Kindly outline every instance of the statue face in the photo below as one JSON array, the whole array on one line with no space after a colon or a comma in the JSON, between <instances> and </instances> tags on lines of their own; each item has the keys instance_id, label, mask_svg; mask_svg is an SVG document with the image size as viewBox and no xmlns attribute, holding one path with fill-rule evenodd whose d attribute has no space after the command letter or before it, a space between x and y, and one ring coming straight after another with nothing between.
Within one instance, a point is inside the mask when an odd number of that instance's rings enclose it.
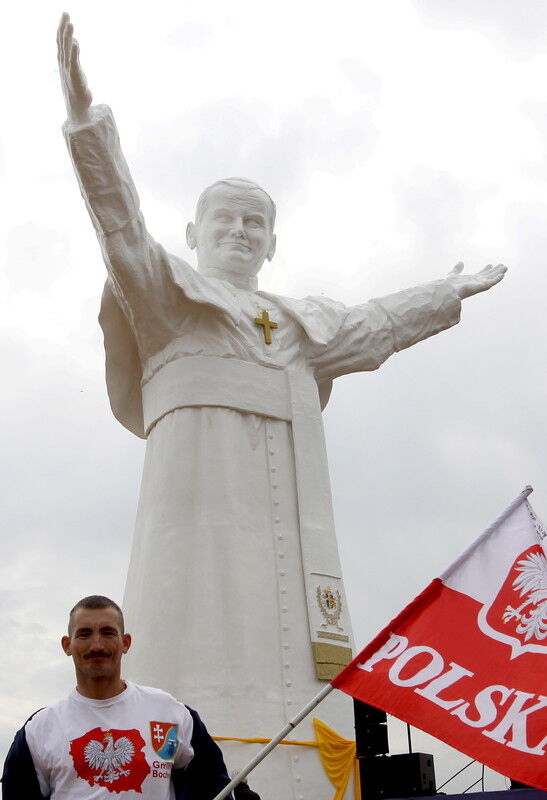
<instances>
[{"instance_id":1,"label":"statue face","mask_svg":"<svg viewBox=\"0 0 547 800\"><path fill-rule=\"evenodd\" d=\"M271 261L275 248L275 237L271 228L269 209L265 198L260 191L243 189L224 185L217 185L208 194L205 207L199 220L188 225L187 236L189 246L197 249L198 269L205 272L210 269L221 270L251 277L257 274L266 258Z\"/></svg>"}]
</instances>

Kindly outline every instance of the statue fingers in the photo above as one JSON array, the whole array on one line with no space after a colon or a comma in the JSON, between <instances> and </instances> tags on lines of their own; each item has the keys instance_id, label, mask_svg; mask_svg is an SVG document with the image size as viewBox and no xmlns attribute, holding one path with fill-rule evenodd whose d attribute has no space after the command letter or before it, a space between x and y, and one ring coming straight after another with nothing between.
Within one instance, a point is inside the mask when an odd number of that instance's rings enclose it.
<instances>
[{"instance_id":1,"label":"statue fingers","mask_svg":"<svg viewBox=\"0 0 547 800\"><path fill-rule=\"evenodd\" d=\"M449 272L448 274L450 275L459 274L463 271L464 265L463 261L459 261Z\"/></svg>"},{"instance_id":2,"label":"statue fingers","mask_svg":"<svg viewBox=\"0 0 547 800\"><path fill-rule=\"evenodd\" d=\"M59 63L62 63L64 50L63 45L63 31L65 23L66 11L61 17L57 30L56 35L57 49L58 59Z\"/></svg>"},{"instance_id":3,"label":"statue fingers","mask_svg":"<svg viewBox=\"0 0 547 800\"><path fill-rule=\"evenodd\" d=\"M506 266L502 264L495 265L489 264L482 269L477 275L500 280L507 270Z\"/></svg>"},{"instance_id":4,"label":"statue fingers","mask_svg":"<svg viewBox=\"0 0 547 800\"><path fill-rule=\"evenodd\" d=\"M73 39L70 51L70 58L69 69L73 92L76 94L80 94L82 87L82 80L83 76L79 61L79 47L77 41Z\"/></svg>"},{"instance_id":5,"label":"statue fingers","mask_svg":"<svg viewBox=\"0 0 547 800\"><path fill-rule=\"evenodd\" d=\"M73 32L74 28L67 14L67 19L62 31L62 42L63 64L64 68L68 70L70 65L71 55L73 40Z\"/></svg>"},{"instance_id":6,"label":"statue fingers","mask_svg":"<svg viewBox=\"0 0 547 800\"><path fill-rule=\"evenodd\" d=\"M92 96L87 84L86 76L81 67L79 58L80 50L77 40L73 38L71 52L70 65L71 92L77 104L82 108L86 108L90 106L92 101Z\"/></svg>"},{"instance_id":7,"label":"statue fingers","mask_svg":"<svg viewBox=\"0 0 547 800\"><path fill-rule=\"evenodd\" d=\"M484 267L481 271L482 272L486 272L490 271L495 272L499 272L499 271L503 272L507 271L507 267L504 265L500 263L495 266L492 265L494 264L489 264Z\"/></svg>"},{"instance_id":8,"label":"statue fingers","mask_svg":"<svg viewBox=\"0 0 547 800\"><path fill-rule=\"evenodd\" d=\"M67 63L66 48L66 29L69 22L69 15L65 12L62 16L57 31L58 62L61 68L66 68Z\"/></svg>"},{"instance_id":9,"label":"statue fingers","mask_svg":"<svg viewBox=\"0 0 547 800\"><path fill-rule=\"evenodd\" d=\"M483 274L493 270L493 266L492 264L488 264L480 270L478 274Z\"/></svg>"},{"instance_id":10,"label":"statue fingers","mask_svg":"<svg viewBox=\"0 0 547 800\"><path fill-rule=\"evenodd\" d=\"M507 267L503 264L499 264L495 266L497 267L492 267L491 270L492 284L497 283L502 280L504 276L507 271Z\"/></svg>"},{"instance_id":11,"label":"statue fingers","mask_svg":"<svg viewBox=\"0 0 547 800\"><path fill-rule=\"evenodd\" d=\"M79 58L80 50L79 45L76 39L72 39L72 46L70 52L70 64L71 70L76 69L81 70L79 62Z\"/></svg>"},{"instance_id":12,"label":"statue fingers","mask_svg":"<svg viewBox=\"0 0 547 800\"><path fill-rule=\"evenodd\" d=\"M477 287L477 291L484 291L490 288L500 282L504 276L507 269L504 265L500 264L495 267L490 264L485 267L474 276Z\"/></svg>"}]
</instances>

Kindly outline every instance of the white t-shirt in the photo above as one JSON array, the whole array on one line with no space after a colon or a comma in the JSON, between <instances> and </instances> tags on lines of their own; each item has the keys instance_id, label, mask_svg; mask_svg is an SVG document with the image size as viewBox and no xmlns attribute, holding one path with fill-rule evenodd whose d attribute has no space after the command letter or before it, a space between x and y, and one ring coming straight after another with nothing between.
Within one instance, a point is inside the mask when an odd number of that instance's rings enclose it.
<instances>
[{"instance_id":1,"label":"white t-shirt","mask_svg":"<svg viewBox=\"0 0 547 800\"><path fill-rule=\"evenodd\" d=\"M121 694L103 701L84 697L75 690L66 698L38 712L26 725L26 738L36 770L42 793L54 800L103 800L123 792L123 800L174 800L175 794L170 777L172 768L185 768L192 759L193 751L190 743L193 729L193 720L187 708L162 690L126 682L126 688Z\"/></svg>"}]
</instances>

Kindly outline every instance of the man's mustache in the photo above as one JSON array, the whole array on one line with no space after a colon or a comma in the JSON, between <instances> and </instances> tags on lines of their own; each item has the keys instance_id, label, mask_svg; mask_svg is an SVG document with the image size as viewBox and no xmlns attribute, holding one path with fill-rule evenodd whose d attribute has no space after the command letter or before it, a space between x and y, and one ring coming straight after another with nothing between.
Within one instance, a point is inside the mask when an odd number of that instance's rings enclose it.
<instances>
[{"instance_id":1,"label":"man's mustache","mask_svg":"<svg viewBox=\"0 0 547 800\"><path fill-rule=\"evenodd\" d=\"M84 655L84 659L88 659L100 657L109 657L110 654L106 651L102 650L93 650L95 651L91 651Z\"/></svg>"}]
</instances>

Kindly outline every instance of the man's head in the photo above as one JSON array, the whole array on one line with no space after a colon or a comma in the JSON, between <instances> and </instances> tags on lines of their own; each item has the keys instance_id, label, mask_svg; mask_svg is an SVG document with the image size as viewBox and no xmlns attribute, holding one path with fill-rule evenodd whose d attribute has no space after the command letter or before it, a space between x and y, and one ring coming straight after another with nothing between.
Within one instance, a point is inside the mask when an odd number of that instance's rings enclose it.
<instances>
[{"instance_id":1,"label":"man's head","mask_svg":"<svg viewBox=\"0 0 547 800\"><path fill-rule=\"evenodd\" d=\"M103 596L94 595L81 599L71 611L69 616L68 635L62 637L61 643L65 653L73 658L79 690L89 696L96 696L95 687L101 685L101 692L106 689L106 696L112 696L109 691L115 694L120 690L121 657L129 650L131 642L130 634L124 633L124 623L122 611L115 602Z\"/></svg>"},{"instance_id":2,"label":"man's head","mask_svg":"<svg viewBox=\"0 0 547 800\"><path fill-rule=\"evenodd\" d=\"M203 191L198 201L195 221L187 224L187 241L190 248L197 250L199 272L220 275L224 272L251 278L256 276L265 259L271 260L274 254L276 238L273 231L275 222L275 205L267 193L257 184L242 178L230 178L216 182Z\"/></svg>"}]
</instances>

